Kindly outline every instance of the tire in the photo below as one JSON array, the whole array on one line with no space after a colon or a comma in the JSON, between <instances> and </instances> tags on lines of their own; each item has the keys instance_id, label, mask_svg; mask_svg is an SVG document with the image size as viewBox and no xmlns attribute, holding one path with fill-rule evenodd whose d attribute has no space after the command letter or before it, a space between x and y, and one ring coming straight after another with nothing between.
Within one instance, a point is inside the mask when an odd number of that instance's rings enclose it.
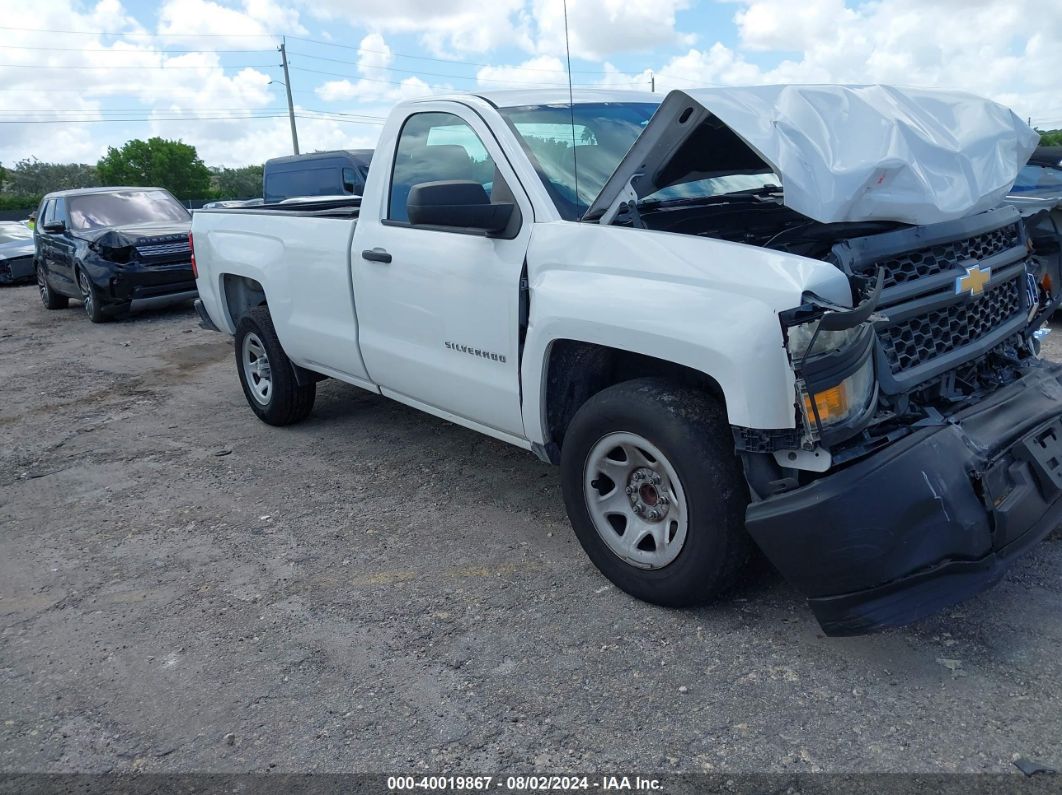
<instances>
[{"instance_id":1,"label":"tire","mask_svg":"<svg viewBox=\"0 0 1062 795\"><path fill-rule=\"evenodd\" d=\"M76 272L77 282L85 312L92 323L106 323L111 317L104 312L104 307L101 301L99 292L85 273L80 267Z\"/></svg>"},{"instance_id":2,"label":"tire","mask_svg":"<svg viewBox=\"0 0 1062 795\"><path fill-rule=\"evenodd\" d=\"M595 394L579 409L566 431L561 454L562 487L568 515L581 545L597 568L620 589L642 600L663 606L684 607L705 604L733 585L754 547L744 527L748 491L723 408L705 392L661 379L647 378L620 383Z\"/></svg>"},{"instance_id":3,"label":"tire","mask_svg":"<svg viewBox=\"0 0 1062 795\"><path fill-rule=\"evenodd\" d=\"M55 310L67 308L69 304L69 299L65 296L60 295L55 292L48 283L44 270L38 262L35 268L36 279L40 295L42 302L46 309L51 310Z\"/></svg>"},{"instance_id":4,"label":"tire","mask_svg":"<svg viewBox=\"0 0 1062 795\"><path fill-rule=\"evenodd\" d=\"M246 399L254 413L265 423L276 426L290 425L304 420L312 411L316 394L316 382L299 385L296 379L294 367L284 352L276 333L267 307L261 306L252 309L240 319L236 327L235 350L237 369ZM264 359L264 364L256 364Z\"/></svg>"}]
</instances>

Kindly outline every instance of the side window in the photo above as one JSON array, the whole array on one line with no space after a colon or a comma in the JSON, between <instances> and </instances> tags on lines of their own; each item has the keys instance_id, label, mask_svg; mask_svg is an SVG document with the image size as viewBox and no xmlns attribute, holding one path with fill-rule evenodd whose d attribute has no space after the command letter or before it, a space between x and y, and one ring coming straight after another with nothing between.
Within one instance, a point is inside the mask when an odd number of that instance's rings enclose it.
<instances>
[{"instance_id":1,"label":"side window","mask_svg":"<svg viewBox=\"0 0 1062 795\"><path fill-rule=\"evenodd\" d=\"M54 200L53 215L53 219L57 221L66 221L66 215L67 217L66 209L65 198L58 198Z\"/></svg>"},{"instance_id":2,"label":"side window","mask_svg":"<svg viewBox=\"0 0 1062 795\"><path fill-rule=\"evenodd\" d=\"M49 223L54 220L55 200L51 199L46 202L41 217L38 221L41 226Z\"/></svg>"},{"instance_id":3,"label":"side window","mask_svg":"<svg viewBox=\"0 0 1062 795\"><path fill-rule=\"evenodd\" d=\"M468 124L453 114L437 112L414 114L405 123L398 139L390 189L389 220L408 222L407 201L411 188L417 184L445 180L470 180L482 184L488 196L492 196L496 174L495 165L482 142Z\"/></svg>"},{"instance_id":4,"label":"side window","mask_svg":"<svg viewBox=\"0 0 1062 795\"><path fill-rule=\"evenodd\" d=\"M359 192L357 185L355 170L350 167L344 167L342 170L342 176L343 190L347 193L355 194Z\"/></svg>"}]
</instances>

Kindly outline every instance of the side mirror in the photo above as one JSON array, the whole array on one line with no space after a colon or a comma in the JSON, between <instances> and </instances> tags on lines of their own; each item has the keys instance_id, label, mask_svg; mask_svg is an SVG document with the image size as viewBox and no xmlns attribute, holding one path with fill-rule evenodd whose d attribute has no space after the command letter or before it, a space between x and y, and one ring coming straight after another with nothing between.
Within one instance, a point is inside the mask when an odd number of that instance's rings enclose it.
<instances>
[{"instance_id":1,"label":"side mirror","mask_svg":"<svg viewBox=\"0 0 1062 795\"><path fill-rule=\"evenodd\" d=\"M418 225L450 227L496 233L504 231L512 216L515 206L510 203L492 204L481 184L470 180L449 180L423 183L412 186L407 201L407 211L410 224Z\"/></svg>"},{"instance_id":2,"label":"side mirror","mask_svg":"<svg viewBox=\"0 0 1062 795\"><path fill-rule=\"evenodd\" d=\"M43 225L42 230L49 233L60 233L66 231L66 226L64 221L59 220L57 221L53 221Z\"/></svg>"}]
</instances>

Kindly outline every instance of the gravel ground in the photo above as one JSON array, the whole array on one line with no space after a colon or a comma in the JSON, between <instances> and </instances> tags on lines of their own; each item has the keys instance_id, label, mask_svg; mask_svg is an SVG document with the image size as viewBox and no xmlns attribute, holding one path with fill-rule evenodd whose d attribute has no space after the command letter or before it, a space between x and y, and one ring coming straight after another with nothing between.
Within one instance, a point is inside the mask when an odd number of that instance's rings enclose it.
<instances>
[{"instance_id":1,"label":"gravel ground","mask_svg":"<svg viewBox=\"0 0 1062 795\"><path fill-rule=\"evenodd\" d=\"M912 627L862 638L824 639L800 597L763 563L731 601L695 611L668 611L635 601L609 585L588 563L566 523L556 471L522 451L334 381L323 382L311 420L288 430L268 427L252 417L239 388L229 338L200 330L187 307L95 327L78 308L46 313L31 286L0 292L0 771L378 771L409 772L1010 771L1017 755L1062 767L1062 539L1057 534L1021 560L995 590Z\"/></svg>"}]
</instances>

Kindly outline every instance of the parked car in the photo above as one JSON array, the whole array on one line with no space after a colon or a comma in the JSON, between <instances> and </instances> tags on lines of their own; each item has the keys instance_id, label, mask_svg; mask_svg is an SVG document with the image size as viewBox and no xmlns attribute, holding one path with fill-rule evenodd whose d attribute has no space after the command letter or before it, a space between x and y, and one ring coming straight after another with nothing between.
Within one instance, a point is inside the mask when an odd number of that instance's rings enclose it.
<instances>
[{"instance_id":1,"label":"parked car","mask_svg":"<svg viewBox=\"0 0 1062 795\"><path fill-rule=\"evenodd\" d=\"M34 248L33 231L23 222L0 222L0 284L14 284L25 281L32 281L34 276L33 261Z\"/></svg>"},{"instance_id":2,"label":"parked car","mask_svg":"<svg viewBox=\"0 0 1062 795\"><path fill-rule=\"evenodd\" d=\"M35 237L35 270L41 298L48 310L66 307L70 298L80 299L92 322L103 322L122 310L135 311L194 299L197 295L188 237L191 215L168 191L160 188L106 187L63 191L46 195L41 202Z\"/></svg>"},{"instance_id":3,"label":"parked car","mask_svg":"<svg viewBox=\"0 0 1062 795\"><path fill-rule=\"evenodd\" d=\"M350 195L360 196L364 190L365 180L374 150L338 150L274 158L266 161L263 172L263 197L265 203L277 203L293 197Z\"/></svg>"},{"instance_id":4,"label":"parked car","mask_svg":"<svg viewBox=\"0 0 1062 795\"><path fill-rule=\"evenodd\" d=\"M203 204L201 209L213 209L239 207L246 205L244 200L221 200L219 201L212 201Z\"/></svg>"},{"instance_id":5,"label":"parked car","mask_svg":"<svg viewBox=\"0 0 1062 795\"><path fill-rule=\"evenodd\" d=\"M1021 169L1007 198L1007 203L1015 207L1022 215L1034 257L1044 262L1049 271L1062 268L1062 147L1038 147L1025 166Z\"/></svg>"},{"instance_id":6,"label":"parked car","mask_svg":"<svg viewBox=\"0 0 1062 795\"><path fill-rule=\"evenodd\" d=\"M669 607L702 604L723 592L739 577L754 542L804 594L827 634L854 634L911 621L992 586L1013 558L1056 528L1062 515L1062 366L1039 359L1038 332L1058 301L1059 277L1029 257L1018 211L999 203L1035 144L1035 134L1007 108L969 95L885 87L766 86L675 91L667 95L581 91L570 108L567 92L497 92L405 102L394 109L383 129L361 204L318 209L297 204L198 212L192 222L202 322L235 336L236 370L251 411L272 426L299 422L313 410L317 380L334 377L502 440L560 466L564 499L575 533L590 559L619 589Z\"/></svg>"}]
</instances>

